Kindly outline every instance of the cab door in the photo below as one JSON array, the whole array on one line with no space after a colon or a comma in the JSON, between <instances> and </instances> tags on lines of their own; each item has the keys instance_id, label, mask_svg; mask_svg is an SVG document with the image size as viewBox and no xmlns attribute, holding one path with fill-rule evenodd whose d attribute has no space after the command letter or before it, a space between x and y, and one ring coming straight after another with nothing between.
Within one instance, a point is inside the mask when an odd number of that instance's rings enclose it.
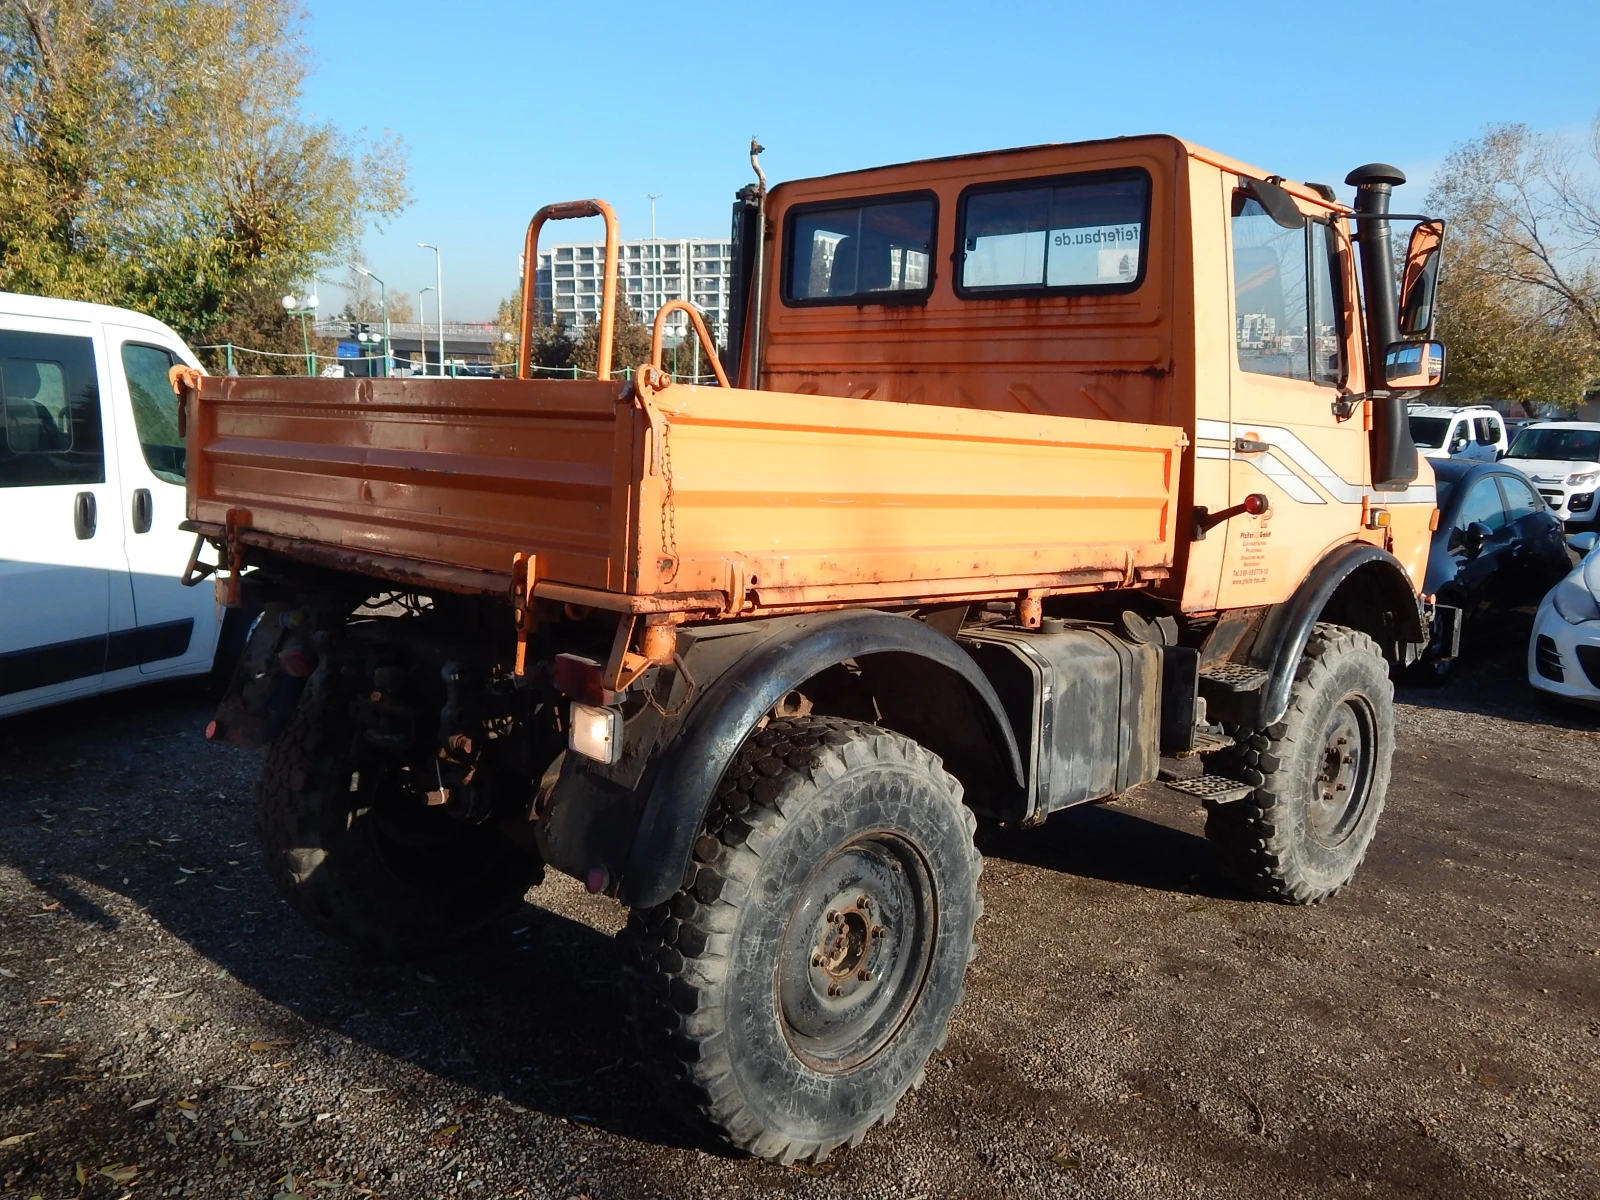
<instances>
[{"instance_id":1,"label":"cab door","mask_svg":"<svg viewBox=\"0 0 1600 1200\"><path fill-rule=\"evenodd\" d=\"M1267 604L1285 599L1331 545L1357 532L1368 473L1367 438L1359 407L1342 416L1337 404L1355 346L1353 255L1340 223L1311 218L1285 224L1242 187L1231 194L1229 226L1235 351L1230 371L1230 503L1237 505L1253 492L1267 495L1271 508L1262 518L1237 517L1229 522L1219 604L1225 607Z\"/></svg>"},{"instance_id":2,"label":"cab door","mask_svg":"<svg viewBox=\"0 0 1600 1200\"><path fill-rule=\"evenodd\" d=\"M184 440L177 433L177 402L167 374L175 364L195 365L191 357L151 330L106 325L115 413L123 453L121 503L128 530L125 545L132 588L136 635L112 661L107 687L135 681L141 676L197 673L210 668L220 619L212 587L183 587L181 579L194 538L179 528L186 513Z\"/></svg>"},{"instance_id":3,"label":"cab door","mask_svg":"<svg viewBox=\"0 0 1600 1200\"><path fill-rule=\"evenodd\" d=\"M102 685L113 608L127 609L127 581L118 498L114 433L106 421L94 326L86 322L3 314L0 326L0 714L22 711L98 691Z\"/></svg>"}]
</instances>

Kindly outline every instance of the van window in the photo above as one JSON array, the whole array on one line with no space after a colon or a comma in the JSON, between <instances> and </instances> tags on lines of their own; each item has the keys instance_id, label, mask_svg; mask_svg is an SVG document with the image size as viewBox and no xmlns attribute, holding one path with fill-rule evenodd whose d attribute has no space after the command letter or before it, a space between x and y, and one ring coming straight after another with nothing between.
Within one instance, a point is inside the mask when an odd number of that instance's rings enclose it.
<instances>
[{"instance_id":1,"label":"van window","mask_svg":"<svg viewBox=\"0 0 1600 1200\"><path fill-rule=\"evenodd\" d=\"M1343 355L1340 252L1336 231L1330 225L1310 220L1295 230L1280 226L1254 198L1236 191L1233 204L1232 231L1237 356L1241 370L1337 386L1343 375Z\"/></svg>"},{"instance_id":2,"label":"van window","mask_svg":"<svg viewBox=\"0 0 1600 1200\"><path fill-rule=\"evenodd\" d=\"M967 296L1005 292L1032 293L1132 290L1143 279L1145 264L1150 181L1143 171L983 185L966 190L961 201L958 233L960 256L956 291Z\"/></svg>"},{"instance_id":3,"label":"van window","mask_svg":"<svg viewBox=\"0 0 1600 1200\"><path fill-rule=\"evenodd\" d=\"M840 303L906 303L925 299L932 288L936 206L932 195L873 198L844 205L809 206L791 210L787 220L787 268L783 296L787 303L813 304Z\"/></svg>"},{"instance_id":4,"label":"van window","mask_svg":"<svg viewBox=\"0 0 1600 1200\"><path fill-rule=\"evenodd\" d=\"M1408 421L1414 444L1420 449L1435 449L1443 447L1450 423L1449 419L1444 417L1411 415Z\"/></svg>"},{"instance_id":5,"label":"van window","mask_svg":"<svg viewBox=\"0 0 1600 1200\"><path fill-rule=\"evenodd\" d=\"M3 405L3 441L0 445L0 487L91 484L105 482L105 472L98 391L91 338L0 330L0 401Z\"/></svg>"},{"instance_id":6,"label":"van window","mask_svg":"<svg viewBox=\"0 0 1600 1200\"><path fill-rule=\"evenodd\" d=\"M162 480L181 485L185 480L185 444L177 429L177 401L167 374L177 361L174 355L166 349L137 343L124 343L121 358L131 400L134 418L142 453L151 472Z\"/></svg>"}]
</instances>

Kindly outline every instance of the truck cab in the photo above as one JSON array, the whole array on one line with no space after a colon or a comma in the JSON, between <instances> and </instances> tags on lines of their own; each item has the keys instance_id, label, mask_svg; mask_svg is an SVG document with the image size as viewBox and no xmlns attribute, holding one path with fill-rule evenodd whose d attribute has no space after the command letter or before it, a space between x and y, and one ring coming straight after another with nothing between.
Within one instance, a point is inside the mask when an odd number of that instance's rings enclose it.
<instances>
[{"instance_id":1,"label":"truck cab","mask_svg":"<svg viewBox=\"0 0 1600 1200\"><path fill-rule=\"evenodd\" d=\"M0 293L0 386L4 415L0 451L0 715L17 713L92 694L211 671L223 619L210 596L180 586L193 538L183 531L185 454L166 377L175 364L198 370L197 359L171 328L142 314L103 305Z\"/></svg>"}]
</instances>

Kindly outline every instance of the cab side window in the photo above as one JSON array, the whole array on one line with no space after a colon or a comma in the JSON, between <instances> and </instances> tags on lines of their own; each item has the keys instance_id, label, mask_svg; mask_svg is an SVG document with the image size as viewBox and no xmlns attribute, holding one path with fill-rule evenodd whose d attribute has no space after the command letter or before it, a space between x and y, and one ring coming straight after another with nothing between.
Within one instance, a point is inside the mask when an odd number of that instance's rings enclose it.
<instances>
[{"instance_id":1,"label":"cab side window","mask_svg":"<svg viewBox=\"0 0 1600 1200\"><path fill-rule=\"evenodd\" d=\"M1475 420L1478 444L1488 446L1497 446L1501 436L1501 425L1496 418L1485 417Z\"/></svg>"},{"instance_id":2,"label":"cab side window","mask_svg":"<svg viewBox=\"0 0 1600 1200\"><path fill-rule=\"evenodd\" d=\"M1241 370L1337 387L1343 375L1343 358L1340 249L1333 226L1309 220L1300 228L1290 229L1278 224L1254 197L1236 191L1233 204L1232 231L1237 356Z\"/></svg>"},{"instance_id":3,"label":"cab side window","mask_svg":"<svg viewBox=\"0 0 1600 1200\"><path fill-rule=\"evenodd\" d=\"M167 374L177 360L170 351L156 346L126 342L122 347L121 359L130 395L137 433L144 458L151 472L164 481L181 485L185 480L185 444L177 429L177 403Z\"/></svg>"},{"instance_id":4,"label":"cab side window","mask_svg":"<svg viewBox=\"0 0 1600 1200\"><path fill-rule=\"evenodd\" d=\"M0 487L94 484L106 481L98 388L91 338L0 330L0 402L4 419L0 427Z\"/></svg>"},{"instance_id":5,"label":"cab side window","mask_svg":"<svg viewBox=\"0 0 1600 1200\"><path fill-rule=\"evenodd\" d=\"M1472 523L1481 523L1491 531L1497 531L1507 523L1507 517L1500 492L1493 477L1484 477L1475 483L1464 500L1459 514L1455 522L1455 527L1464 531Z\"/></svg>"}]
</instances>

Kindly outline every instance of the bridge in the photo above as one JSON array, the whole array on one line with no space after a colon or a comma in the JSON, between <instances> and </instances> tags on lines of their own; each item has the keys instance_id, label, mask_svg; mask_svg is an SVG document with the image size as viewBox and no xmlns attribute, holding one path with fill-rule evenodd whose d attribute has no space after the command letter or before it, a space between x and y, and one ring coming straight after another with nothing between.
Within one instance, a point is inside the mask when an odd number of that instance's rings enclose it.
<instances>
[{"instance_id":1,"label":"bridge","mask_svg":"<svg viewBox=\"0 0 1600 1200\"><path fill-rule=\"evenodd\" d=\"M449 358L487 361L492 359L495 346L502 342L501 332L494 322L447 322L443 327L445 349ZM436 323L408 323L392 322L389 327L390 343L395 356L402 359L421 353L426 345L427 362L437 363L440 326ZM315 332L318 337L342 341L351 340L351 321L322 319L316 322ZM382 333L382 322L367 322L369 331Z\"/></svg>"}]
</instances>

